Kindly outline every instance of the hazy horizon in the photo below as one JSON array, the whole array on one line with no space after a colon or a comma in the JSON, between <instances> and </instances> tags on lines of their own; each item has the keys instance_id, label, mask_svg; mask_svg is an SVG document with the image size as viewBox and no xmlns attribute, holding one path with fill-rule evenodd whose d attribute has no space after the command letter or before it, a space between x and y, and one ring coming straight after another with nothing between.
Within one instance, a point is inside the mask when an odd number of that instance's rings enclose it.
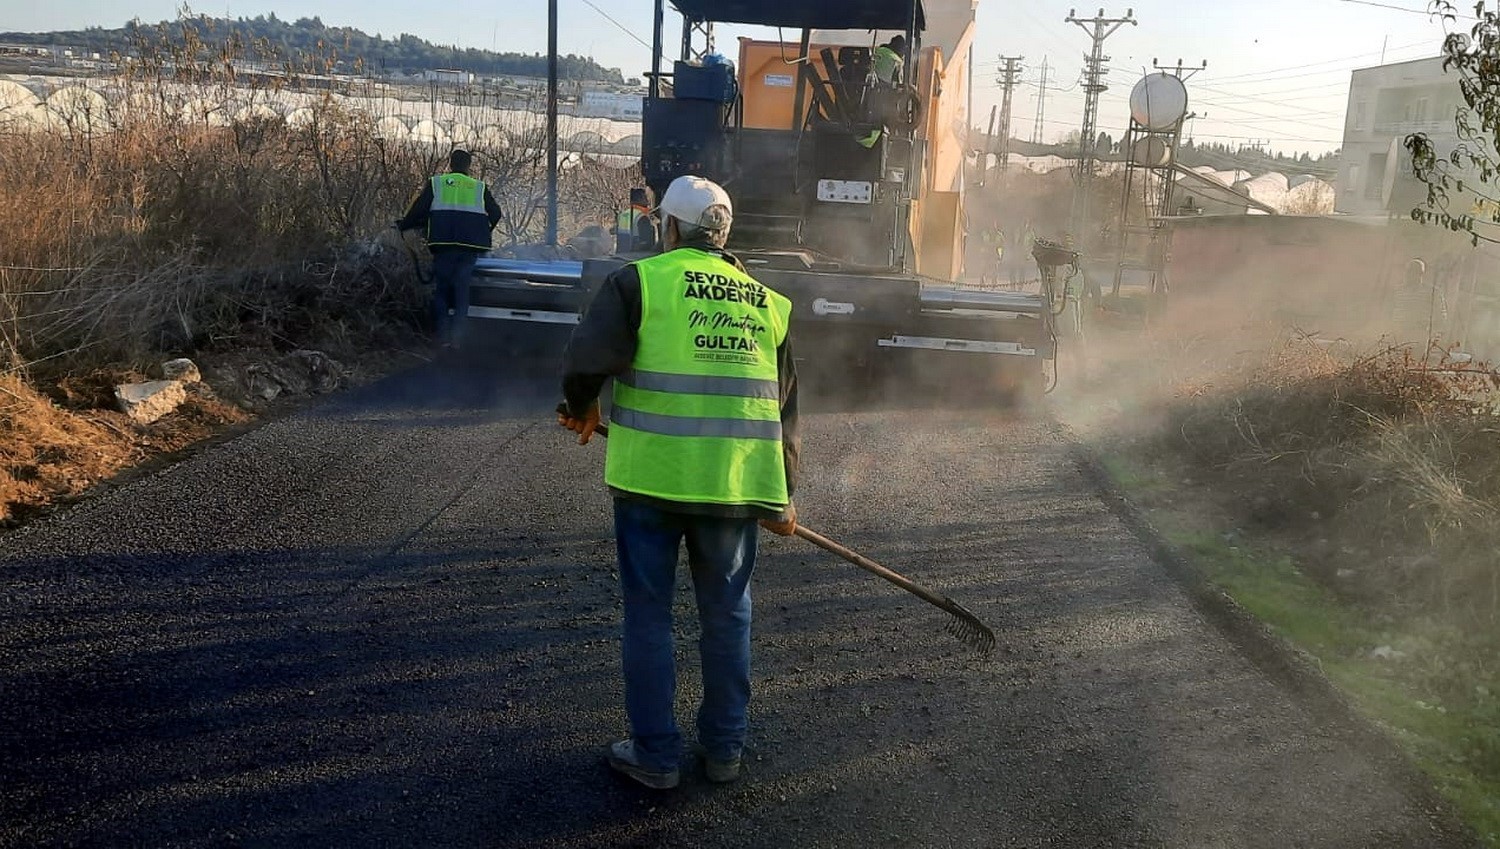
<instances>
[{"instance_id":1,"label":"hazy horizon","mask_svg":"<svg viewBox=\"0 0 1500 849\"><path fill-rule=\"evenodd\" d=\"M1111 89L1102 95L1098 128L1118 138L1126 127L1128 89L1154 62L1209 65L1188 82L1192 108L1199 114L1188 130L1200 142L1257 143L1275 151L1322 153L1340 146L1350 71L1357 68L1438 55L1444 29L1414 6L1402 11L1360 0L1268 0L1248 11L1241 7L1207 7L1182 0L1146 0L1133 4L1138 26L1124 26L1105 43ZM1045 56L1050 66L1043 141L1054 141L1079 125L1084 95L1077 82L1090 39L1079 27L1062 21L1073 7L1065 1L1006 5L980 0L975 43L976 75L974 124L983 125L1001 90L992 80L1001 55L1025 55L1024 84L1013 98L1014 135L1028 138L1033 127L1041 61ZM352 0L245 1L192 8L193 14L249 18L272 14L286 21L318 16L327 26L348 26L390 39L406 32L438 44L452 44L506 52L546 52L546 0L507 0L501 3L451 0L440 18L418 8L377 6ZM630 77L640 76L649 64L650 0L606 4L585 0L559 0L559 51L587 56ZM177 18L179 6L170 0L139 0L123 10L105 0L83 0L47 5L5 0L0 9L0 31L33 32L119 27L135 17L151 23ZM775 38L777 31L721 26L718 43L733 58L733 36L744 34ZM676 33L681 25L669 7L667 32ZM1125 7L1104 7L1107 15L1120 16Z\"/></svg>"}]
</instances>

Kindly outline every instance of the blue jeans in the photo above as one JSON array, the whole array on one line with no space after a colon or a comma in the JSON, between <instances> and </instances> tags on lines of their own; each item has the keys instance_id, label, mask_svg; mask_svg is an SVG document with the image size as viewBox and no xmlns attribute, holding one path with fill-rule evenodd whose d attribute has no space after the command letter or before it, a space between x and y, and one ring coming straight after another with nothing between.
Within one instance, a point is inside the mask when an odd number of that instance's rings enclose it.
<instances>
[{"instance_id":1,"label":"blue jeans","mask_svg":"<svg viewBox=\"0 0 1500 849\"><path fill-rule=\"evenodd\" d=\"M704 696L697 715L699 742L713 760L729 761L739 757L745 741L749 696L751 601L749 586L757 551L757 522L753 519L729 519L668 512L644 503L615 499L615 525L624 607L622 658L627 712L637 752L648 769L674 769L681 757L682 739L674 714L676 679L672 625L672 608L679 551L685 538L701 627L700 648Z\"/></svg>"},{"instance_id":2,"label":"blue jeans","mask_svg":"<svg viewBox=\"0 0 1500 849\"><path fill-rule=\"evenodd\" d=\"M438 341L445 344L458 344L462 342L466 328L470 299L470 285L479 253L474 251L457 249L436 252L432 255L434 288L433 309L434 332ZM451 308L454 315L448 315Z\"/></svg>"}]
</instances>

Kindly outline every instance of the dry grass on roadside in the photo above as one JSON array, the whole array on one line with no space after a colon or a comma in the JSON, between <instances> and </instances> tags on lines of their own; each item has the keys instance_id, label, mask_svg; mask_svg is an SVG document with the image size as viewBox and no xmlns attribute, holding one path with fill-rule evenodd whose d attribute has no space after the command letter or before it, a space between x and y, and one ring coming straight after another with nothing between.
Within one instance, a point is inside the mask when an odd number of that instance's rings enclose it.
<instances>
[{"instance_id":1,"label":"dry grass on roadside","mask_svg":"<svg viewBox=\"0 0 1500 849\"><path fill-rule=\"evenodd\" d=\"M1500 544L1500 423L1487 399L1500 383L1489 366L1425 361L1403 348L1384 349L1363 357L1341 357L1306 340L1289 343L1266 360L1249 365L1209 387L1188 387L1166 406L1166 425L1156 445L1225 485L1252 524L1274 532L1338 542L1311 570L1358 575L1358 594L1400 613L1433 612L1491 622L1500 617L1500 562L1492 555Z\"/></svg>"},{"instance_id":2,"label":"dry grass on roadside","mask_svg":"<svg viewBox=\"0 0 1500 849\"><path fill-rule=\"evenodd\" d=\"M13 375L0 376L0 522L11 518L14 507L38 504L59 496L74 496L100 478L111 476L134 459L133 439L112 426L66 412Z\"/></svg>"},{"instance_id":3,"label":"dry grass on roadside","mask_svg":"<svg viewBox=\"0 0 1500 849\"><path fill-rule=\"evenodd\" d=\"M272 121L218 128L174 125L162 115L134 112L107 135L30 132L3 139L8 154L0 161L0 233L0 327L10 366L85 368L113 362L136 362L161 352L190 352L233 344L249 336L260 342L303 344L323 334L366 334L383 324L411 326L421 302L401 253L370 238L417 183L425 163L407 154L373 145L358 116L330 114L329 125L301 132ZM376 179L380 171L402 174L400 181ZM335 182L322 179L328 165L340 175Z\"/></svg>"},{"instance_id":4,"label":"dry grass on roadside","mask_svg":"<svg viewBox=\"0 0 1500 849\"><path fill-rule=\"evenodd\" d=\"M404 211L415 189L445 163L451 143L396 136L380 127L410 91L390 91L373 98L374 82L350 80L352 97L329 90L336 47L323 57L278 57L263 46L215 37L210 21L185 17L175 24L139 30L139 42L114 77L68 81L27 121L0 112L0 391L0 445L0 520L9 515L9 506L69 495L154 451L174 449L241 415L209 397L198 398L172 419L143 429L113 419L110 387L93 385L101 375L155 376L157 364L167 357L272 361L296 349L317 348L347 362L369 361L369 353L419 341L428 297L389 224ZM507 215L498 232L500 248L538 238L543 231L539 187L545 185L545 158L537 140L541 114L511 126L491 126L468 147ZM629 174L580 159L563 175L564 233L609 216L629 188ZM253 66L262 69L248 80L236 69ZM434 101L427 109L462 108Z\"/></svg>"}]
</instances>

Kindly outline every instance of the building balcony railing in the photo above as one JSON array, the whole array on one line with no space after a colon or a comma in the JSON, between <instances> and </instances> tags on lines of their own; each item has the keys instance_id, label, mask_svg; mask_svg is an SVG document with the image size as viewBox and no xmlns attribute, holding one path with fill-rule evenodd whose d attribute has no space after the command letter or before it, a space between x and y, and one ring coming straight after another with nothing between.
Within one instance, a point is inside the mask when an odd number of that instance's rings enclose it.
<instances>
[{"instance_id":1,"label":"building balcony railing","mask_svg":"<svg viewBox=\"0 0 1500 849\"><path fill-rule=\"evenodd\" d=\"M1374 133L1388 135L1403 136L1413 133L1426 133L1430 135L1436 133L1452 133L1454 129L1453 118L1448 118L1419 121L1379 122L1374 125Z\"/></svg>"}]
</instances>

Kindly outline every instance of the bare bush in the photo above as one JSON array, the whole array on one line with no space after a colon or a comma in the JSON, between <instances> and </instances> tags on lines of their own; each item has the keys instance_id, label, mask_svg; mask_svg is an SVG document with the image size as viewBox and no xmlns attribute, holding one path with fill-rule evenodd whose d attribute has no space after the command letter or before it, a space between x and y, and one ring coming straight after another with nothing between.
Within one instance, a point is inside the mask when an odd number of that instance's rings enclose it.
<instances>
[{"instance_id":1,"label":"bare bush","mask_svg":"<svg viewBox=\"0 0 1500 849\"><path fill-rule=\"evenodd\" d=\"M175 24L138 30L138 44L113 78L72 86L48 100L56 107L43 127L5 125L0 162L0 302L0 338L5 368L85 368L105 362L139 362L154 354L255 341L287 346L413 327L423 313L415 278L388 228L425 179L440 169L455 141L438 128L426 143L414 142L393 110L398 105L448 119L450 126L466 121L465 105L345 96L328 87L337 49L315 57L276 57L266 45L215 37L211 22L186 17ZM501 250L541 238L544 225L545 162L541 115L524 114L463 142L476 152L477 175L490 182L506 213L498 237ZM576 153L565 162L563 231L603 222L624 202L630 182L625 172Z\"/></svg>"},{"instance_id":2,"label":"bare bush","mask_svg":"<svg viewBox=\"0 0 1500 849\"><path fill-rule=\"evenodd\" d=\"M1500 543L1500 444L1493 403L1500 375L1484 364L1431 361L1399 346L1347 360L1307 341L1299 341L1202 391L1190 391L1168 406L1169 425L1161 444L1210 474L1223 477L1244 496L1253 520L1284 530L1362 540L1366 557L1385 560L1359 563L1367 589L1400 607L1462 613L1492 620L1500 616L1500 565L1492 555Z\"/></svg>"}]
</instances>

